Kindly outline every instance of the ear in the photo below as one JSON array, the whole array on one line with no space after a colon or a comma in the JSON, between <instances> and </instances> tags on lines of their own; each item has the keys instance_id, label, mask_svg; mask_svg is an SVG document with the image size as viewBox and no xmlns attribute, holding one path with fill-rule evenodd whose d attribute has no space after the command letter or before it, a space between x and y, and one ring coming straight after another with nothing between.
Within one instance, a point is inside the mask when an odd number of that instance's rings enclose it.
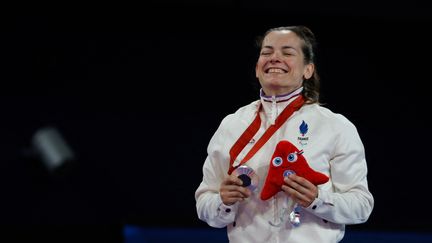
<instances>
[{"instance_id":1,"label":"ear","mask_svg":"<svg viewBox=\"0 0 432 243\"><path fill-rule=\"evenodd\" d=\"M258 77L258 63L256 63L255 71L256 77L257 79Z\"/></svg>"},{"instance_id":2,"label":"ear","mask_svg":"<svg viewBox=\"0 0 432 243\"><path fill-rule=\"evenodd\" d=\"M314 72L315 68L314 64L312 63L310 63L306 65L305 68L304 73L303 75L305 79L307 79L311 78Z\"/></svg>"}]
</instances>

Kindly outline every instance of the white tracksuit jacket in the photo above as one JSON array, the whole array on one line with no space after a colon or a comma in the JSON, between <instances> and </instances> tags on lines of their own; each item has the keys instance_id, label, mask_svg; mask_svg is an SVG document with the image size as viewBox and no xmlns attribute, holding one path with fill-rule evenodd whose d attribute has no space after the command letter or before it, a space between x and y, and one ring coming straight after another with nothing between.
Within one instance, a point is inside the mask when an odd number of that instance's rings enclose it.
<instances>
[{"instance_id":1,"label":"white tracksuit jacket","mask_svg":"<svg viewBox=\"0 0 432 243\"><path fill-rule=\"evenodd\" d=\"M267 97L261 95L261 99L239 109L234 113L225 117L210 141L208 148L208 155L203 166L203 179L195 193L197 213L199 218L211 226L221 228L227 226L228 236L231 243L267 243L276 242L299 243L316 243L339 242L343 237L346 224L357 224L365 222L371 213L374 203L374 199L368 188L367 177L367 167L363 145L354 125L342 115L333 113L328 109L316 104L304 105L289 118L273 135L267 142L246 164L254 169L260 180L257 190L245 201L229 206L223 204L219 192L219 188L222 181L227 175L230 160L229 151L233 145L253 120L261 102L263 106L260 114L262 121L261 126L253 140L257 141L280 112L293 100L289 97L301 92L301 89L285 96ZM327 175L331 178L327 183L318 186L319 190L318 198L308 207L301 210L301 224L297 227L292 226L288 218L289 213L293 207L293 203L282 191L266 201L260 200L260 194L275 147L280 140L288 140L299 149L303 149L303 154L311 168ZM250 142L240 153L234 165L238 164L251 148L254 142ZM307 124L308 128L306 132L299 129L303 121ZM281 214L283 208L288 208L287 213ZM284 219L278 226L272 226L281 222L280 218Z\"/></svg>"}]
</instances>

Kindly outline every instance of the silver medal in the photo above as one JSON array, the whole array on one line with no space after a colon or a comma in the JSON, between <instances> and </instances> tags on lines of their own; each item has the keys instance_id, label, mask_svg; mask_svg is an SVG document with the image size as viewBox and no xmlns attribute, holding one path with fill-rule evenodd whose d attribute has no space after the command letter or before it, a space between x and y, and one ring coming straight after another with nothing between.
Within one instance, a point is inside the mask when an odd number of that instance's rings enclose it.
<instances>
[{"instance_id":1,"label":"silver medal","mask_svg":"<svg viewBox=\"0 0 432 243\"><path fill-rule=\"evenodd\" d=\"M253 192L257 189L259 181L259 179L257 175L252 168L249 167L245 165L241 165L233 171L233 174L237 176L238 178L242 180L243 184L243 186L248 188L249 189Z\"/></svg>"}]
</instances>

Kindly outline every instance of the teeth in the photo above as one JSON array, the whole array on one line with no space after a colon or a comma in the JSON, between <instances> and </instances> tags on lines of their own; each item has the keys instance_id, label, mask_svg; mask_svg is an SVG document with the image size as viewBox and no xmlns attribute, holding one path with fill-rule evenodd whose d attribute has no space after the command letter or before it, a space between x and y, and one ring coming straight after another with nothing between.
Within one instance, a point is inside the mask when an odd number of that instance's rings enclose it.
<instances>
[{"instance_id":1,"label":"teeth","mask_svg":"<svg viewBox=\"0 0 432 243\"><path fill-rule=\"evenodd\" d=\"M284 73L284 70L276 68L272 68L268 70L268 73Z\"/></svg>"}]
</instances>

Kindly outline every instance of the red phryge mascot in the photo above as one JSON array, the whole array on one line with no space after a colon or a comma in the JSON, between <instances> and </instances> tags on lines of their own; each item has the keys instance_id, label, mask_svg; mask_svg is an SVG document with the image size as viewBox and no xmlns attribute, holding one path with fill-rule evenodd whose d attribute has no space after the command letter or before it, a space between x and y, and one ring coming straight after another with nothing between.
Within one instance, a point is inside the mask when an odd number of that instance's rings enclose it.
<instances>
[{"instance_id":1,"label":"red phryge mascot","mask_svg":"<svg viewBox=\"0 0 432 243\"><path fill-rule=\"evenodd\" d=\"M282 140L277 145L271 160L267 176L260 196L262 200L267 200L283 189L280 188L284 183L284 177L285 177L291 174L295 174L308 180L315 185L324 184L329 180L328 176L314 170L310 167L302 154L303 150L298 150L293 144L286 140Z\"/></svg>"}]
</instances>

